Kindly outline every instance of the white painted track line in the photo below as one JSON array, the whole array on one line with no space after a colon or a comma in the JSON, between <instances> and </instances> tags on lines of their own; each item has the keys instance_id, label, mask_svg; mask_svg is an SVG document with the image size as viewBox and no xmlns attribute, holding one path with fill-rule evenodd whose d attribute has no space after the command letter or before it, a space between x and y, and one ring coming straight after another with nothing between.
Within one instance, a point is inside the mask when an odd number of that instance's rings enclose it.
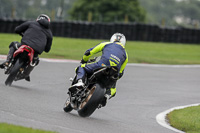
<instances>
[{"instance_id":1,"label":"white painted track line","mask_svg":"<svg viewBox=\"0 0 200 133\"><path fill-rule=\"evenodd\" d=\"M178 133L186 133L182 131L172 127L173 126L170 126L166 119L167 114L168 114L173 111L178 109L182 109L187 107L198 106L200 105L200 103L196 103L198 104L194 104L182 106L175 107L170 109L163 112L162 112L156 116L156 121L162 126L169 129L174 131Z\"/></svg>"},{"instance_id":2,"label":"white painted track line","mask_svg":"<svg viewBox=\"0 0 200 133\"><path fill-rule=\"evenodd\" d=\"M128 63L127 66L132 66L147 67L165 67L180 68L200 68L200 65L171 65L155 64L149 64L133 63ZM44 58L40 58L41 61L56 63L80 63L80 62L79 60L63 59L56 59ZM0 55L0 60L4 60L2 61L6 60L6 55Z\"/></svg>"}]
</instances>

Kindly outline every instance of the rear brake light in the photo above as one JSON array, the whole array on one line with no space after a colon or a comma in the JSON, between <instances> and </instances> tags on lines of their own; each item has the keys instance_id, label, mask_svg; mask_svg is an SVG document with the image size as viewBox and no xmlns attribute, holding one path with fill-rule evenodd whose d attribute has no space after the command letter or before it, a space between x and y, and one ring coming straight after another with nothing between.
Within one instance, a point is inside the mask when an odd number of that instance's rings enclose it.
<instances>
[{"instance_id":1,"label":"rear brake light","mask_svg":"<svg viewBox=\"0 0 200 133\"><path fill-rule=\"evenodd\" d=\"M31 49L27 47L25 48L30 51L31 51Z\"/></svg>"}]
</instances>

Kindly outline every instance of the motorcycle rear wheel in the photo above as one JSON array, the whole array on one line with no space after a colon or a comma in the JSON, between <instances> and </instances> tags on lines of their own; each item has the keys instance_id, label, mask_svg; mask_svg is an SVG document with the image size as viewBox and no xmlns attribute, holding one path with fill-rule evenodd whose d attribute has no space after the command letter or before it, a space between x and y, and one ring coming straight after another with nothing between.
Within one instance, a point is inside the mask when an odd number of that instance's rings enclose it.
<instances>
[{"instance_id":1,"label":"motorcycle rear wheel","mask_svg":"<svg viewBox=\"0 0 200 133\"><path fill-rule=\"evenodd\" d=\"M99 105L103 98L105 93L105 89L101 88L99 84L95 84L92 88L88 96L80 105L78 111L79 116L84 117L89 117L96 109Z\"/></svg>"},{"instance_id":2,"label":"motorcycle rear wheel","mask_svg":"<svg viewBox=\"0 0 200 133\"><path fill-rule=\"evenodd\" d=\"M24 63L22 59L19 58L19 60L18 58L12 69L10 72L9 76L8 77L5 82L5 85L11 86L11 85L18 73L20 68L21 68Z\"/></svg>"}]
</instances>

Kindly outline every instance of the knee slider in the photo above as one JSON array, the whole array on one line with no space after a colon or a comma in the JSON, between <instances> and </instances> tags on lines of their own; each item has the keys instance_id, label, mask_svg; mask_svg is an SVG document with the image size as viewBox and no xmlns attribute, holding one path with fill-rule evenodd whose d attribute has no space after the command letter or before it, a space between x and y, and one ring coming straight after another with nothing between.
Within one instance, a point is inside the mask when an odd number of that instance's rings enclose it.
<instances>
[{"instance_id":1,"label":"knee slider","mask_svg":"<svg viewBox=\"0 0 200 133\"><path fill-rule=\"evenodd\" d=\"M112 98L113 97L116 95L116 88L110 88Z\"/></svg>"}]
</instances>

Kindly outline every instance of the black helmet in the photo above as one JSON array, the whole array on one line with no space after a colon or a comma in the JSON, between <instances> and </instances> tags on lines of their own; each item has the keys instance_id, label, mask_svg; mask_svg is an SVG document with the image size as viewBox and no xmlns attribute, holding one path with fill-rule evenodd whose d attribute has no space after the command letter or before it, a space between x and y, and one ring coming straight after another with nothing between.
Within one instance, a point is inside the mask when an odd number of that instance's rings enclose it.
<instances>
[{"instance_id":1,"label":"black helmet","mask_svg":"<svg viewBox=\"0 0 200 133\"><path fill-rule=\"evenodd\" d=\"M48 20L49 24L50 23L50 19L49 16L45 15L46 14L42 14L38 16L36 20L37 21L44 19Z\"/></svg>"}]
</instances>

